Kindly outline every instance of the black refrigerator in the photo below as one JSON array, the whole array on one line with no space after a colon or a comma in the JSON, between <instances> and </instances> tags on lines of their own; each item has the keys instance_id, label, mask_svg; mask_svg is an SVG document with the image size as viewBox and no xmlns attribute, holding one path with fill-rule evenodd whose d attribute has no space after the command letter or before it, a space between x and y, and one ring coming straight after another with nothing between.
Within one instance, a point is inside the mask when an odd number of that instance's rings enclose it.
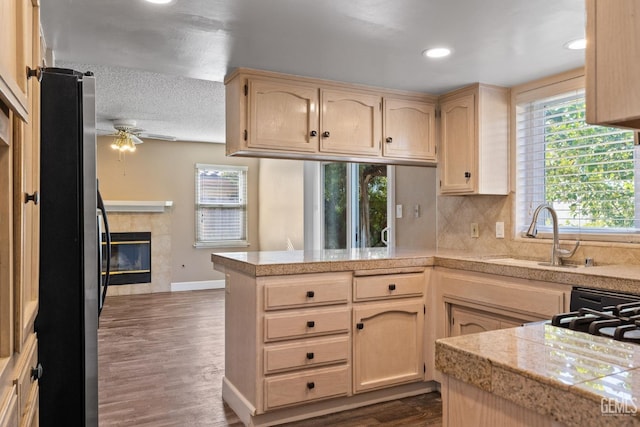
<instances>
[{"instance_id":1,"label":"black refrigerator","mask_svg":"<svg viewBox=\"0 0 640 427\"><path fill-rule=\"evenodd\" d=\"M96 165L96 144L95 79L92 74L57 68L44 68L41 73L41 180L39 310L35 324L38 341L38 357L44 371L39 383L40 391L39 426L98 426L98 372L97 341L98 317L106 290L100 264L102 216L106 224L106 214L100 215Z\"/></svg>"}]
</instances>

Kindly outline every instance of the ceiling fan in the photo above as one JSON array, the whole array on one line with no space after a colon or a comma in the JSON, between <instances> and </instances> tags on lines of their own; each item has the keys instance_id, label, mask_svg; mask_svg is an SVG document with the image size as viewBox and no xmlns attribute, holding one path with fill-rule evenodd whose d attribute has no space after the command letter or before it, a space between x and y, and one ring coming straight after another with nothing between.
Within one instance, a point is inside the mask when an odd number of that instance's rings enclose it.
<instances>
[{"instance_id":1,"label":"ceiling fan","mask_svg":"<svg viewBox=\"0 0 640 427\"><path fill-rule=\"evenodd\" d=\"M127 151L135 151L135 145L145 142L140 138L147 138L171 141L176 141L178 138L168 135L154 134L146 132L141 128L137 127L137 123L135 120L123 119L116 120L113 120L113 126L114 130L102 130L98 129L97 132L100 135L115 136L111 146L114 150L118 150L122 152Z\"/></svg>"}]
</instances>

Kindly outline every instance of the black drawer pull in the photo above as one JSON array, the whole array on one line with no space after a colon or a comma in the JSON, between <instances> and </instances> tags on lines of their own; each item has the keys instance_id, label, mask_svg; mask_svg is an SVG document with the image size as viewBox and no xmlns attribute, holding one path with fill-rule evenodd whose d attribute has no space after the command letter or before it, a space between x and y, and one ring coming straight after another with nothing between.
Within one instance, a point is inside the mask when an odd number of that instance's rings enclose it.
<instances>
[{"instance_id":1,"label":"black drawer pull","mask_svg":"<svg viewBox=\"0 0 640 427\"><path fill-rule=\"evenodd\" d=\"M310 360L314 359L314 354L313 352L309 352L307 353L306 354L306 358Z\"/></svg>"},{"instance_id":2,"label":"black drawer pull","mask_svg":"<svg viewBox=\"0 0 640 427\"><path fill-rule=\"evenodd\" d=\"M308 299L309 298L313 298L315 295L314 291L307 291L306 295Z\"/></svg>"},{"instance_id":3,"label":"black drawer pull","mask_svg":"<svg viewBox=\"0 0 640 427\"><path fill-rule=\"evenodd\" d=\"M389 283L388 288L390 291L394 291L396 289L396 285L394 284L390 284Z\"/></svg>"},{"instance_id":4,"label":"black drawer pull","mask_svg":"<svg viewBox=\"0 0 640 427\"><path fill-rule=\"evenodd\" d=\"M38 363L36 367L31 368L31 378L32 382L41 379L43 375L43 368L41 363Z\"/></svg>"},{"instance_id":5,"label":"black drawer pull","mask_svg":"<svg viewBox=\"0 0 640 427\"><path fill-rule=\"evenodd\" d=\"M315 388L315 383L313 382L307 382L307 384L306 385L309 390L311 390Z\"/></svg>"},{"instance_id":6,"label":"black drawer pull","mask_svg":"<svg viewBox=\"0 0 640 427\"><path fill-rule=\"evenodd\" d=\"M313 321L307 321L306 325L307 325L308 328L312 328L315 327L315 322Z\"/></svg>"},{"instance_id":7,"label":"black drawer pull","mask_svg":"<svg viewBox=\"0 0 640 427\"><path fill-rule=\"evenodd\" d=\"M317 136L317 132L316 130L312 130L310 133L311 138L312 137L316 137Z\"/></svg>"},{"instance_id":8,"label":"black drawer pull","mask_svg":"<svg viewBox=\"0 0 640 427\"><path fill-rule=\"evenodd\" d=\"M356 328L360 330L364 328L364 324L362 323L357 323L356 326Z\"/></svg>"}]
</instances>

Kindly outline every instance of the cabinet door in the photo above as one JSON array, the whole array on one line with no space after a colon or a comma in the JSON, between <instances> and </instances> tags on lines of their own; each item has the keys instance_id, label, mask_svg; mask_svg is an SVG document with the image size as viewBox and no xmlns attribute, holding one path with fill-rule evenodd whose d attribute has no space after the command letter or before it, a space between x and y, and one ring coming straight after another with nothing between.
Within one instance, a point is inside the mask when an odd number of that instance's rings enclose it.
<instances>
[{"instance_id":1,"label":"cabinet door","mask_svg":"<svg viewBox=\"0 0 640 427\"><path fill-rule=\"evenodd\" d=\"M468 309L460 306L452 305L451 308L450 332L449 336L456 336L501 329L500 319L491 316L491 314L486 312L480 312L472 309Z\"/></svg>"},{"instance_id":2,"label":"cabinet door","mask_svg":"<svg viewBox=\"0 0 640 427\"><path fill-rule=\"evenodd\" d=\"M321 97L322 108L321 117L321 128L320 151L330 153L375 156L380 156L382 127L381 122L381 110L382 100L380 96L345 91L327 90L321 90Z\"/></svg>"},{"instance_id":3,"label":"cabinet door","mask_svg":"<svg viewBox=\"0 0 640 427\"><path fill-rule=\"evenodd\" d=\"M257 148L298 152L316 152L318 145L318 88L303 86L288 83L255 79L248 82L248 128L247 143L250 148Z\"/></svg>"},{"instance_id":4,"label":"cabinet door","mask_svg":"<svg viewBox=\"0 0 640 427\"><path fill-rule=\"evenodd\" d=\"M384 102L384 129L383 156L391 158L435 161L435 107L432 103L386 98Z\"/></svg>"},{"instance_id":5,"label":"cabinet door","mask_svg":"<svg viewBox=\"0 0 640 427\"><path fill-rule=\"evenodd\" d=\"M476 179L475 156L476 137L475 130L475 94L470 94L446 101L441 104L441 155L439 164L440 172L440 189L442 194L453 193L468 193L474 191Z\"/></svg>"},{"instance_id":6,"label":"cabinet door","mask_svg":"<svg viewBox=\"0 0 640 427\"><path fill-rule=\"evenodd\" d=\"M424 371L423 350L424 308L422 300L413 300L376 304L363 304L353 308L354 327L353 336L354 347L353 358L354 380L354 392L360 392L392 385L422 380Z\"/></svg>"},{"instance_id":7,"label":"cabinet door","mask_svg":"<svg viewBox=\"0 0 640 427\"><path fill-rule=\"evenodd\" d=\"M613 2L598 0L590 0L586 2L587 22L587 37L588 41L586 55L587 122L595 124L616 125L640 129L640 81L638 77L638 65L640 61L640 4L635 0L620 0Z\"/></svg>"},{"instance_id":8,"label":"cabinet door","mask_svg":"<svg viewBox=\"0 0 640 427\"><path fill-rule=\"evenodd\" d=\"M14 222L14 236L15 252L14 271L16 283L16 307L17 327L15 333L16 351L22 351L22 346L33 330L33 326L38 306L39 254L39 183L40 157L39 152L40 130L40 95L38 78L27 79L25 75L22 79L27 90L27 97L30 114L29 122L26 123L14 116ZM29 48L25 45L25 55L28 59L26 66L34 68L40 65L39 8L31 6L31 2L27 1L25 6L28 17L24 19L24 24L29 30L24 37L31 43Z\"/></svg>"}]
</instances>

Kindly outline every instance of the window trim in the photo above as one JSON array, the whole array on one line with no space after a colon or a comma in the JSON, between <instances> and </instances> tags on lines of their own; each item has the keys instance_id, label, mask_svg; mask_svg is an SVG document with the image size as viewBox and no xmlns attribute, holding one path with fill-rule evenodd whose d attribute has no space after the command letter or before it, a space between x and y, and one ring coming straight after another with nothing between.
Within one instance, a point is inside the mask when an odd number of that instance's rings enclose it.
<instances>
[{"instance_id":1,"label":"window trim","mask_svg":"<svg viewBox=\"0 0 640 427\"><path fill-rule=\"evenodd\" d=\"M248 166L237 165L218 165L212 164L196 163L194 167L194 242L193 247L198 248L243 247L250 247L249 240L248 199L248 183L249 177ZM238 204L238 206L244 206L245 214L244 225L245 233L245 240L226 240L204 241L199 241L198 231L199 211L199 207L204 206L215 206L215 204L205 204L199 203L198 190L199 172L204 169L209 169L223 171L243 171L245 176L244 195L244 204Z\"/></svg>"},{"instance_id":2,"label":"window trim","mask_svg":"<svg viewBox=\"0 0 640 427\"><path fill-rule=\"evenodd\" d=\"M553 238L550 227L538 227L538 233L535 240L525 236L525 230L518 228L518 208L523 201L518 199L517 182L518 151L517 146L517 118L518 105L578 90L584 90L586 82L583 68L579 68L562 73L513 87L511 91L511 172L512 192L513 202L511 212L514 242L542 242ZM579 232L575 230L559 227L561 240L578 240L592 243L596 245L601 244L633 244L640 243L640 232L622 232L618 233L607 231L601 231ZM638 132L634 136L637 142L639 137Z\"/></svg>"}]
</instances>

